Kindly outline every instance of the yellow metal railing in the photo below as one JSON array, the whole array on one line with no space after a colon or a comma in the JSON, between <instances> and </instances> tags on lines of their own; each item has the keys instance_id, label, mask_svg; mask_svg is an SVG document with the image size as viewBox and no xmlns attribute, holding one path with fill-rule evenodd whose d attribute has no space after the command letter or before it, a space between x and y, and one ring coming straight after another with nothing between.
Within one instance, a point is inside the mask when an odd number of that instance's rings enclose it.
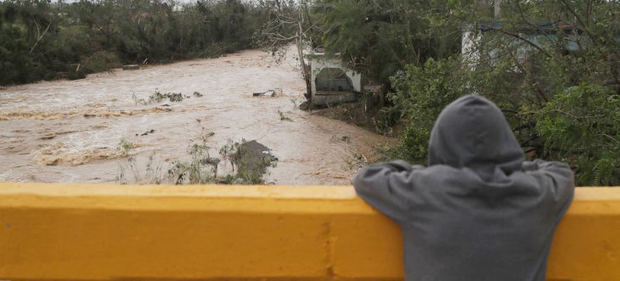
<instances>
[{"instance_id":1,"label":"yellow metal railing","mask_svg":"<svg viewBox=\"0 0 620 281\"><path fill-rule=\"evenodd\" d=\"M397 226L363 202L350 186L139 186L0 183L0 280L109 280L113 279L158 280L200 279L206 280L402 280L402 238ZM620 188L578 188L572 205L556 232L548 267L548 280L620 281Z\"/></svg>"}]
</instances>

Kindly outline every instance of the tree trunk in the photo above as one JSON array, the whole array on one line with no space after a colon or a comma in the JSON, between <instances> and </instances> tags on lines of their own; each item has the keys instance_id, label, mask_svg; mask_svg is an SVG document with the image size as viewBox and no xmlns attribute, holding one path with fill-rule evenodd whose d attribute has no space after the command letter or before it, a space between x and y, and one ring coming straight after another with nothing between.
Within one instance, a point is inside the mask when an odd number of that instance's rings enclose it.
<instances>
[{"instance_id":1,"label":"tree trunk","mask_svg":"<svg viewBox=\"0 0 620 281\"><path fill-rule=\"evenodd\" d=\"M312 95L311 94L311 85L310 76L308 72L306 64L303 57L303 47L301 41L299 38L296 41L297 48L298 50L298 54L300 61L300 66L302 70L302 75L304 80L306 84L306 91L308 91L304 95L309 102L311 102Z\"/></svg>"},{"instance_id":2,"label":"tree trunk","mask_svg":"<svg viewBox=\"0 0 620 281\"><path fill-rule=\"evenodd\" d=\"M311 85L310 76L304 59L303 52L303 22L304 18L302 9L300 8L299 12L298 29L297 35L296 42L300 64L302 71L302 76L305 81L306 85L306 94L304 95L311 105L312 99Z\"/></svg>"}]
</instances>

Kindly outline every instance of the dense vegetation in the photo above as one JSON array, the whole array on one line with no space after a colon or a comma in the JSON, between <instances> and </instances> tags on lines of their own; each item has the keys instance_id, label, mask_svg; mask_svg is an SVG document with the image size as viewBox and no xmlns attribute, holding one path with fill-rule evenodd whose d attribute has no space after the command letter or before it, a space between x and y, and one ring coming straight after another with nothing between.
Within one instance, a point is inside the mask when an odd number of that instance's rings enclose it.
<instances>
[{"instance_id":1,"label":"dense vegetation","mask_svg":"<svg viewBox=\"0 0 620 281\"><path fill-rule=\"evenodd\" d=\"M478 23L471 18L468 22L474 23L480 40L468 53L434 62L430 61L422 66L411 66L406 72L411 80L394 77L393 81L398 85L398 89L392 97L398 106L410 111L408 116L437 115L430 104L437 108L447 103L451 99L464 94L477 93L493 100L502 108L522 146L531 157L558 160L570 163L575 170L578 185L620 185L620 179L620 55L620 28L617 18L620 12L619 2L609 1L507 1L502 6L501 16L494 19L485 19L484 15L477 15ZM426 135L431 125L427 121L410 118L403 140L419 139L419 135ZM409 104L402 102L405 97L416 100L421 99L422 103ZM416 160L422 155L410 155ZM434 78L429 76L439 72Z\"/></svg>"},{"instance_id":2,"label":"dense vegetation","mask_svg":"<svg viewBox=\"0 0 620 281\"><path fill-rule=\"evenodd\" d=\"M389 91L390 106L381 110L389 117L382 119L404 125L398 146L389 149L390 158L401 158L418 163L426 162L427 146L431 128L442 108L460 96L470 94L482 95L496 102L504 112L528 157L558 160L570 163L576 173L577 183L581 185L620 185L620 22L620 3L616 1L507 1L496 7L481 1L410 1L322 0L319 7L325 32L323 46L328 51L341 53L346 60L376 82L384 83ZM472 44L461 54L461 35L471 31ZM400 120L389 119L395 112L399 113ZM501 8L497 15L494 8Z\"/></svg>"},{"instance_id":3,"label":"dense vegetation","mask_svg":"<svg viewBox=\"0 0 620 281\"><path fill-rule=\"evenodd\" d=\"M205 0L192 4L182 5L174 1L156 0L113 0L83 1L67 3L43 0L7 0L0 3L0 79L0 85L31 82L43 79L68 78L80 78L89 73L101 71L124 64L135 64L165 62L189 58L217 56L221 54L251 47L253 33L263 24L268 8L240 0L213 1Z\"/></svg>"},{"instance_id":4,"label":"dense vegetation","mask_svg":"<svg viewBox=\"0 0 620 281\"><path fill-rule=\"evenodd\" d=\"M620 185L620 179L620 48L620 3L616 1L561 0L557 1L502 1L501 5L494 5L499 1L397 0L374 1L368 0L318 0L313 8L322 33L319 47L331 53L338 53L351 66L364 73L369 82L383 84L388 93L388 106L382 108L376 119L380 128L402 127L399 133L400 143L387 149L388 158L401 158L416 163L425 163L430 130L441 109L458 97L469 94L479 94L491 99L501 107L529 158L542 158L569 162L576 172L578 185ZM468 32L471 43L462 54L462 38Z\"/></svg>"},{"instance_id":5,"label":"dense vegetation","mask_svg":"<svg viewBox=\"0 0 620 281\"><path fill-rule=\"evenodd\" d=\"M190 5L180 5L171 0L108 0L52 3L42 0L6 0L0 4L0 84L23 83L44 79L82 77L86 74L129 63L166 62L180 59L212 56L241 49L260 46L274 52L295 41L301 49L311 48L339 55L347 64L363 73L367 83L382 84L387 97L376 119L379 129L399 128L400 143L386 151L389 158L401 158L417 163L425 163L430 129L442 108L459 96L470 94L482 95L497 103L505 114L529 158L541 158L569 162L576 172L578 185L620 185L620 41L620 2L600 0L502 1L404 0L267 0L254 1L232 0L202 0ZM462 54L462 37L469 33L470 43Z\"/></svg>"},{"instance_id":6,"label":"dense vegetation","mask_svg":"<svg viewBox=\"0 0 620 281\"><path fill-rule=\"evenodd\" d=\"M390 76L403 69L406 64L421 64L431 57L446 57L459 52L460 46L461 31L459 27L462 23L458 18L451 15L453 10L448 4L453 1L444 0L436 1L413 1L391 0L378 1L364 0L320 0L315 3L313 12L321 26L322 36L321 40L322 46L328 52L341 54L342 58L348 58L351 66L363 72L365 76L378 82L387 82Z\"/></svg>"}]
</instances>

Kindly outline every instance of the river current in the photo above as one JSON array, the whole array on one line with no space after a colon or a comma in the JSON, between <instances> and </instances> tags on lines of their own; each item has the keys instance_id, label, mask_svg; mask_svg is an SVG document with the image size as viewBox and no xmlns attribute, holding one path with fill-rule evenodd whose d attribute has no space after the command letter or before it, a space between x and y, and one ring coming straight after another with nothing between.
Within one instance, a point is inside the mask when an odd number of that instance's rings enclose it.
<instances>
[{"instance_id":1,"label":"river current","mask_svg":"<svg viewBox=\"0 0 620 281\"><path fill-rule=\"evenodd\" d=\"M188 147L194 143L207 143L213 156L218 156L218 150L230 141L255 140L268 147L278 159L277 166L270 169L265 182L275 184L305 185L312 184L349 184L356 170L374 155L374 145L386 142L386 138L349 124L317 115L298 109L306 89L292 51L279 63L267 53L257 50L249 50L217 58L193 60L164 65L147 66L135 71L114 70L109 72L93 74L84 79L72 81L60 80L0 88L0 181L25 182L73 182L112 183L119 182L119 173L137 173L136 183L148 183L146 165L164 175L172 162L189 158ZM158 100L151 98L156 93L182 93L183 101ZM253 97L252 93L274 90L276 97ZM133 168L127 165L128 156L135 159Z\"/></svg>"}]
</instances>

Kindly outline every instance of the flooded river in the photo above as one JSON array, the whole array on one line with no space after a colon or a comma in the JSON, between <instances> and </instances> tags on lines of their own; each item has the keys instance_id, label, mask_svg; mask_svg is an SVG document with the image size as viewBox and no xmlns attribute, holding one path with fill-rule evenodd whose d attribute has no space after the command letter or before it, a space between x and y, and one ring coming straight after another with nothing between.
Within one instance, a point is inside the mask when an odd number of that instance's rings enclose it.
<instances>
[{"instance_id":1,"label":"flooded river","mask_svg":"<svg viewBox=\"0 0 620 281\"><path fill-rule=\"evenodd\" d=\"M348 184L356 169L374 153L373 145L387 141L383 137L343 122L322 117L299 109L306 88L296 65L296 58L291 55L279 63L266 53L254 49L214 59L194 60L165 65L151 66L134 71L117 70L90 75L85 79L73 81L55 81L0 88L0 181L25 182L83 182L118 183L120 173L128 173L127 156L135 158L134 173L140 174L149 163L165 174L169 165L175 161L189 158L188 147L210 135L206 140L213 156L218 156L218 149L230 141L255 140L270 148L279 161L266 177L268 183L297 185L306 184ZM155 93L182 93L185 98L177 103L166 99L159 101L149 98ZM252 93L266 91L274 88L277 97L252 97Z\"/></svg>"}]
</instances>

